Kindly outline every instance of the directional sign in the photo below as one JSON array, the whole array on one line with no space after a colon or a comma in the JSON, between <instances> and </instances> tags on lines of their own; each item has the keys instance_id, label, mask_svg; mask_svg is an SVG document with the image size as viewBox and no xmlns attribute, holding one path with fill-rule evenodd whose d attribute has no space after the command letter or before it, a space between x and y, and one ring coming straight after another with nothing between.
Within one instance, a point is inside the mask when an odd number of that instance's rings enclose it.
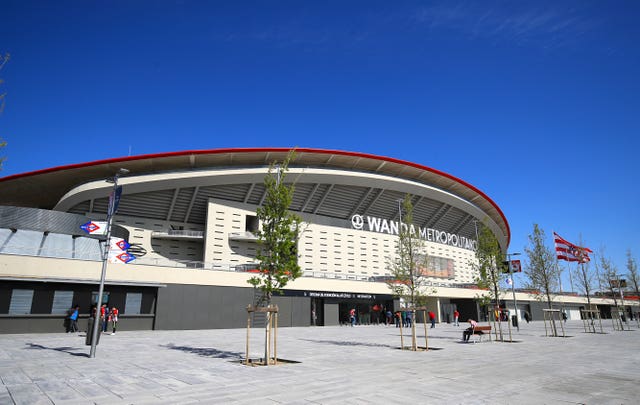
<instances>
[{"instance_id":1,"label":"directional sign","mask_svg":"<svg viewBox=\"0 0 640 405\"><path fill-rule=\"evenodd\" d=\"M125 240L120 238L111 238L110 249L114 250L125 251L130 247L129 243Z\"/></svg>"},{"instance_id":2,"label":"directional sign","mask_svg":"<svg viewBox=\"0 0 640 405\"><path fill-rule=\"evenodd\" d=\"M126 252L115 252L112 256L111 251L109 257L109 262L112 263L126 264L134 260L135 260L135 256L132 255Z\"/></svg>"},{"instance_id":3,"label":"directional sign","mask_svg":"<svg viewBox=\"0 0 640 405\"><path fill-rule=\"evenodd\" d=\"M128 242L121 238L110 238L108 261L112 263L126 264L136 259L135 256L127 252L130 246Z\"/></svg>"},{"instance_id":4,"label":"directional sign","mask_svg":"<svg viewBox=\"0 0 640 405\"><path fill-rule=\"evenodd\" d=\"M101 221L90 221L81 225L80 228L87 233L95 235L105 235L107 230L107 222Z\"/></svg>"}]
</instances>

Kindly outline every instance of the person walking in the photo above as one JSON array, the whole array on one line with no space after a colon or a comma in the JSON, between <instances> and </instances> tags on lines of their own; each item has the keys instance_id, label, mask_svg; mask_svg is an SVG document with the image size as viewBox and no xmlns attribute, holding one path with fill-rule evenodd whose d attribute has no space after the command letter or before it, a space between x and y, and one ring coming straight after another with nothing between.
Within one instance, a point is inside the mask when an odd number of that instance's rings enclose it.
<instances>
[{"instance_id":1,"label":"person walking","mask_svg":"<svg viewBox=\"0 0 640 405\"><path fill-rule=\"evenodd\" d=\"M429 317L431 324L431 328L435 328L436 315L435 314L433 311L429 311Z\"/></svg>"},{"instance_id":2,"label":"person walking","mask_svg":"<svg viewBox=\"0 0 640 405\"><path fill-rule=\"evenodd\" d=\"M354 327L356 323L356 312L355 308L352 308L349 313L350 317L350 322L352 327Z\"/></svg>"},{"instance_id":3,"label":"person walking","mask_svg":"<svg viewBox=\"0 0 640 405\"><path fill-rule=\"evenodd\" d=\"M453 313L454 317L454 324L455 326L459 326L459 313L456 308Z\"/></svg>"}]
</instances>

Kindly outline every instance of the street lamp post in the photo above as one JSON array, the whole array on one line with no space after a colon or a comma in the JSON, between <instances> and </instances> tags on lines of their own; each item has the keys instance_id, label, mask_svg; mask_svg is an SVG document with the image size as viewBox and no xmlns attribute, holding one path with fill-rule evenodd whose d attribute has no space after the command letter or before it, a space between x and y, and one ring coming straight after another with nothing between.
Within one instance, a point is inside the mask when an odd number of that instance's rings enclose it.
<instances>
[{"instance_id":1,"label":"street lamp post","mask_svg":"<svg viewBox=\"0 0 640 405\"><path fill-rule=\"evenodd\" d=\"M516 318L516 325L518 332L519 330L519 320L515 290L515 281L513 275L513 270L511 264L511 256L517 256L521 254L522 253L517 252L515 253L507 253L508 264L509 272L511 280L512 293L513 295L514 309Z\"/></svg>"},{"instance_id":2,"label":"street lamp post","mask_svg":"<svg viewBox=\"0 0 640 405\"><path fill-rule=\"evenodd\" d=\"M116 197L118 186L118 178L122 175L128 174L129 170L125 169L121 169L111 178L105 181L113 183L112 193L110 196L107 212L106 239L105 246L103 254L101 275L98 294L96 304L93 323L92 329L93 331L91 338L91 345L89 357L94 359L95 355L100 323L100 309L102 305L102 298L103 294L110 247L110 240L113 215L115 214L117 201L116 202Z\"/></svg>"},{"instance_id":3,"label":"street lamp post","mask_svg":"<svg viewBox=\"0 0 640 405\"><path fill-rule=\"evenodd\" d=\"M624 296L622 288L622 282L619 274L616 274L617 280L617 284L619 291L621 300L621 304L622 312L625 320L625 322L627 318L626 317L624 303Z\"/></svg>"}]
</instances>

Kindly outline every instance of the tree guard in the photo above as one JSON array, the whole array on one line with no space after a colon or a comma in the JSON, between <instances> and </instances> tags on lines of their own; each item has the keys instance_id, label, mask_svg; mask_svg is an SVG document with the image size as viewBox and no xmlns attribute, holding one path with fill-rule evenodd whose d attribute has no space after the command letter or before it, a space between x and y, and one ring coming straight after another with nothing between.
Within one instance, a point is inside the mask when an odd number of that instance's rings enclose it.
<instances>
[{"instance_id":1,"label":"tree guard","mask_svg":"<svg viewBox=\"0 0 640 405\"><path fill-rule=\"evenodd\" d=\"M266 307L262 307L249 305L247 307L248 316L247 321L246 350L245 365L253 364L269 366L270 364L277 365L277 338L278 316L278 305L270 305ZM251 362L249 356L250 331L252 326L251 319L251 314L256 313L265 313L266 317L265 334L265 355L263 361ZM273 347L273 358L271 355Z\"/></svg>"},{"instance_id":2,"label":"tree guard","mask_svg":"<svg viewBox=\"0 0 640 405\"><path fill-rule=\"evenodd\" d=\"M427 307L417 307L415 308L406 308L406 310L411 311L412 315L412 340L411 351L419 351L415 337L416 323L416 313L421 311L422 315L425 337L425 347L424 351L429 351L428 346L427 319ZM404 338L402 328L402 322L400 322L401 350L404 350Z\"/></svg>"},{"instance_id":3,"label":"tree guard","mask_svg":"<svg viewBox=\"0 0 640 405\"><path fill-rule=\"evenodd\" d=\"M626 322L623 322L622 317L624 314L624 307L614 307L616 308L611 308L611 312L613 327L613 329L617 331L618 330L623 331L624 329L624 323Z\"/></svg>"},{"instance_id":4,"label":"tree guard","mask_svg":"<svg viewBox=\"0 0 640 405\"><path fill-rule=\"evenodd\" d=\"M600 313L598 309L580 309L581 317L583 321L583 325L586 333L596 333L596 327L595 320L597 320L599 325L600 333L604 333L603 331Z\"/></svg>"},{"instance_id":5,"label":"tree guard","mask_svg":"<svg viewBox=\"0 0 640 405\"><path fill-rule=\"evenodd\" d=\"M559 323L562 330L562 337L566 337L564 328L563 323L561 319L560 309L543 309L544 322L545 326L545 336L559 337L556 321ZM549 322L549 327L547 327L547 322Z\"/></svg>"}]
</instances>

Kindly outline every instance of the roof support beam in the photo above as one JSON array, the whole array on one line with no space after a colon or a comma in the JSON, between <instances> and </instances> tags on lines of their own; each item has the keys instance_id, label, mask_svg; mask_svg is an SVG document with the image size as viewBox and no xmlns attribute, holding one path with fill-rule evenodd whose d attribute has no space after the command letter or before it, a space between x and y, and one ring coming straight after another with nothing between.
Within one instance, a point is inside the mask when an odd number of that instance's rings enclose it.
<instances>
[{"instance_id":1,"label":"roof support beam","mask_svg":"<svg viewBox=\"0 0 640 405\"><path fill-rule=\"evenodd\" d=\"M411 203L415 212L415 207L417 207L418 203L425 197L420 196L415 196L415 195L411 197ZM394 216L392 220L399 220L399 216L400 212L398 211ZM404 201L404 200L405 199L401 200Z\"/></svg>"},{"instance_id":2,"label":"roof support beam","mask_svg":"<svg viewBox=\"0 0 640 405\"><path fill-rule=\"evenodd\" d=\"M362 215L366 215L371 207L373 206L382 195L384 192L384 190L380 188L378 193L367 206L364 210Z\"/></svg>"},{"instance_id":3,"label":"roof support beam","mask_svg":"<svg viewBox=\"0 0 640 405\"><path fill-rule=\"evenodd\" d=\"M307 197L302 207L301 206L300 212L304 212L304 211L309 203L312 199L315 193L319 187L321 185L318 183L316 183L313 188L312 190Z\"/></svg>"},{"instance_id":4,"label":"roof support beam","mask_svg":"<svg viewBox=\"0 0 640 405\"><path fill-rule=\"evenodd\" d=\"M325 192L320 201L316 207L313 212L315 215L332 190L334 186L334 184L331 184L327 191Z\"/></svg>"},{"instance_id":5,"label":"roof support beam","mask_svg":"<svg viewBox=\"0 0 640 405\"><path fill-rule=\"evenodd\" d=\"M425 223L422 227L425 228L433 228L436 223L445 215L447 214L452 207L452 206L443 203L435 214L428 220Z\"/></svg>"},{"instance_id":6,"label":"roof support beam","mask_svg":"<svg viewBox=\"0 0 640 405\"><path fill-rule=\"evenodd\" d=\"M365 194L362 198L360 198L358 203L351 211L349 215L349 217L351 217L356 214L361 206L367 199L374 189L370 187L371 188L368 188Z\"/></svg>"},{"instance_id":7,"label":"roof support beam","mask_svg":"<svg viewBox=\"0 0 640 405\"><path fill-rule=\"evenodd\" d=\"M193 206L197 196L199 192L199 186L196 186L187 210L184 218L183 222L188 222L189 217Z\"/></svg>"},{"instance_id":8,"label":"roof support beam","mask_svg":"<svg viewBox=\"0 0 640 405\"><path fill-rule=\"evenodd\" d=\"M460 220L456 224L452 229L451 233L456 234L458 234L462 228L468 224L473 217L469 214L467 214Z\"/></svg>"},{"instance_id":9,"label":"roof support beam","mask_svg":"<svg viewBox=\"0 0 640 405\"><path fill-rule=\"evenodd\" d=\"M251 183L251 184L247 192L243 201L245 203L247 203L255 186L255 183Z\"/></svg>"},{"instance_id":10,"label":"roof support beam","mask_svg":"<svg viewBox=\"0 0 640 405\"><path fill-rule=\"evenodd\" d=\"M180 189L178 188L177 187L174 191L173 197L169 208L167 214L166 221L170 221L171 216L173 212L176 200Z\"/></svg>"}]
</instances>

